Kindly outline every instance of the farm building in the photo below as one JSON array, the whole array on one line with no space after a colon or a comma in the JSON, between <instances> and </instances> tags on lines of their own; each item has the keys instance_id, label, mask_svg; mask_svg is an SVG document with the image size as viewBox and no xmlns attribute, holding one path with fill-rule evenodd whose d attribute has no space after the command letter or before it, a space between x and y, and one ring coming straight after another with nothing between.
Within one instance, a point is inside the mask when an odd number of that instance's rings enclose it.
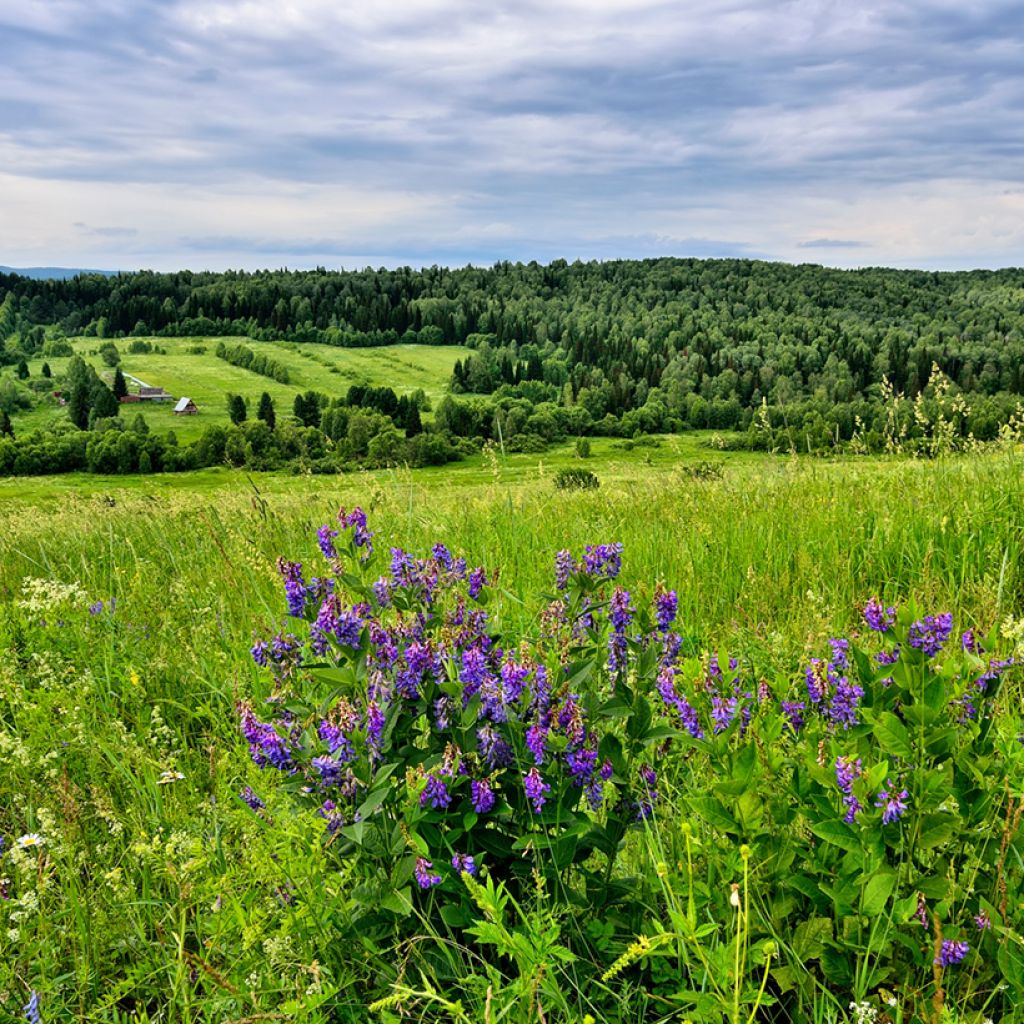
<instances>
[{"instance_id":1,"label":"farm building","mask_svg":"<svg viewBox=\"0 0 1024 1024\"><path fill-rule=\"evenodd\" d=\"M194 415L198 413L198 408L192 399L187 397L181 397L173 410L175 415Z\"/></svg>"},{"instance_id":2,"label":"farm building","mask_svg":"<svg viewBox=\"0 0 1024 1024\"><path fill-rule=\"evenodd\" d=\"M140 401L173 401L173 396L165 391L162 387L153 387L144 385L139 387L139 391L138 395Z\"/></svg>"}]
</instances>

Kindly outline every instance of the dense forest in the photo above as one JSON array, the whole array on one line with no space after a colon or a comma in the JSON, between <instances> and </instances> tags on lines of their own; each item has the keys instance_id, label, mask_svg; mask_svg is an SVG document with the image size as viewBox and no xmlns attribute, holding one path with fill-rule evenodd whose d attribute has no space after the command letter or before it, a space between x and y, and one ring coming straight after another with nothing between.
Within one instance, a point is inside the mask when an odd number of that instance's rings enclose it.
<instances>
[{"instance_id":1,"label":"dense forest","mask_svg":"<svg viewBox=\"0 0 1024 1024\"><path fill-rule=\"evenodd\" d=\"M920 402L949 401L957 434L990 440L1015 413L1024 387L1024 269L946 273L881 269L843 271L814 266L731 260L658 259L599 263L498 264L490 268L224 273L138 273L43 281L0 274L0 364L16 365L27 356L60 352L64 337L232 336L260 341L302 341L349 347L409 343L469 346L473 354L457 364L433 425L455 437L551 439L591 433L622 436L697 428L748 432L750 445L786 445L804 450L830 449L852 440L875 450L893 430L893 399L906 397L897 431L912 438L920 429ZM252 360L253 353L242 346L224 349L223 359ZM274 361L260 355L265 375L275 376Z\"/></svg>"}]
</instances>

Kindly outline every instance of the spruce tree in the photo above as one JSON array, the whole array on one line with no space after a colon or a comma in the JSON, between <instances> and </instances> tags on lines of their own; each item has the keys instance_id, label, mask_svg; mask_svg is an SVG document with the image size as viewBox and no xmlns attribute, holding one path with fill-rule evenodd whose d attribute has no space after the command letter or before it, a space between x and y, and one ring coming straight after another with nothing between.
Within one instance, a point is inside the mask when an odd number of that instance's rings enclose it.
<instances>
[{"instance_id":1,"label":"spruce tree","mask_svg":"<svg viewBox=\"0 0 1024 1024\"><path fill-rule=\"evenodd\" d=\"M125 378L119 366L115 372L112 389L115 396L119 400L128 394L128 390Z\"/></svg>"},{"instance_id":2,"label":"spruce tree","mask_svg":"<svg viewBox=\"0 0 1024 1024\"><path fill-rule=\"evenodd\" d=\"M276 414L273 401L269 393L263 392L260 399L257 414L257 418L265 423L273 430L276 425Z\"/></svg>"},{"instance_id":3,"label":"spruce tree","mask_svg":"<svg viewBox=\"0 0 1024 1024\"><path fill-rule=\"evenodd\" d=\"M15 436L12 424L8 413L4 410L0 408L0 436L7 436L13 439Z\"/></svg>"},{"instance_id":4,"label":"spruce tree","mask_svg":"<svg viewBox=\"0 0 1024 1024\"><path fill-rule=\"evenodd\" d=\"M16 373L18 378L22 380L27 379L30 375L29 368L26 360L23 358L18 361Z\"/></svg>"},{"instance_id":5,"label":"spruce tree","mask_svg":"<svg viewBox=\"0 0 1024 1024\"><path fill-rule=\"evenodd\" d=\"M228 395L227 403L228 413L230 419L233 424L237 425L245 421L247 417L247 410L245 401L243 397L236 394Z\"/></svg>"},{"instance_id":6,"label":"spruce tree","mask_svg":"<svg viewBox=\"0 0 1024 1024\"><path fill-rule=\"evenodd\" d=\"M52 371L47 361L42 364L41 372L43 377L48 379L52 379Z\"/></svg>"}]
</instances>

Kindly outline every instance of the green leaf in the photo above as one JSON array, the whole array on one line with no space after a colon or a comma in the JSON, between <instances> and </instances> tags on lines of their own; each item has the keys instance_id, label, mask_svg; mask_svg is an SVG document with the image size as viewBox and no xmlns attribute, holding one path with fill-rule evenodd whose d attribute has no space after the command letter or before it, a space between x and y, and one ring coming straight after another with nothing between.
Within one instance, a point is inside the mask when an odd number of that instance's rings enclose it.
<instances>
[{"instance_id":1,"label":"green leaf","mask_svg":"<svg viewBox=\"0 0 1024 1024\"><path fill-rule=\"evenodd\" d=\"M820 958L824 953L827 942L831 940L833 931L833 923L831 918L823 917L815 917L801 922L795 928L792 945L794 954L802 961Z\"/></svg>"},{"instance_id":2,"label":"green leaf","mask_svg":"<svg viewBox=\"0 0 1024 1024\"><path fill-rule=\"evenodd\" d=\"M812 832L826 842L852 852L860 852L862 848L861 841L854 831L845 823L837 819L819 822L810 826Z\"/></svg>"},{"instance_id":3,"label":"green leaf","mask_svg":"<svg viewBox=\"0 0 1024 1024\"><path fill-rule=\"evenodd\" d=\"M887 753L908 760L914 759L914 750L905 726L893 712L884 711L874 716L873 735L882 750Z\"/></svg>"},{"instance_id":4,"label":"green leaf","mask_svg":"<svg viewBox=\"0 0 1024 1024\"><path fill-rule=\"evenodd\" d=\"M873 875L868 881L864 888L860 903L860 910L863 915L871 917L881 914L895 888L896 882L895 873L881 872Z\"/></svg>"},{"instance_id":5,"label":"green leaf","mask_svg":"<svg viewBox=\"0 0 1024 1024\"><path fill-rule=\"evenodd\" d=\"M924 817L917 844L920 849L927 850L946 842L954 836L958 830L958 816L943 814L931 814Z\"/></svg>"},{"instance_id":6,"label":"green leaf","mask_svg":"<svg viewBox=\"0 0 1024 1024\"><path fill-rule=\"evenodd\" d=\"M739 834L740 830L735 819L718 799L711 797L691 797L688 802L690 806L700 817L719 830L734 834Z\"/></svg>"},{"instance_id":7,"label":"green leaf","mask_svg":"<svg viewBox=\"0 0 1024 1024\"><path fill-rule=\"evenodd\" d=\"M413 907L410 885L401 889L393 891L384 896L380 903L380 908L401 916L408 916L412 911Z\"/></svg>"}]
</instances>

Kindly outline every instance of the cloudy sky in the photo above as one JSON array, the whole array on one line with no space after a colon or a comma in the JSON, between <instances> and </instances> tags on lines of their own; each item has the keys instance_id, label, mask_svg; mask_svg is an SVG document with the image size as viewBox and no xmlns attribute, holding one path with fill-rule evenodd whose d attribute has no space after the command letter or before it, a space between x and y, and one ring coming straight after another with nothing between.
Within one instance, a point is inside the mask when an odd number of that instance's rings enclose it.
<instances>
[{"instance_id":1,"label":"cloudy sky","mask_svg":"<svg viewBox=\"0 0 1024 1024\"><path fill-rule=\"evenodd\" d=\"M0 260L2 264L174 269L489 263L499 259L744 256L844 266L876 264L946 268L1024 265L1024 22L1020 2L732 2L720 0L0 0Z\"/></svg>"}]
</instances>

